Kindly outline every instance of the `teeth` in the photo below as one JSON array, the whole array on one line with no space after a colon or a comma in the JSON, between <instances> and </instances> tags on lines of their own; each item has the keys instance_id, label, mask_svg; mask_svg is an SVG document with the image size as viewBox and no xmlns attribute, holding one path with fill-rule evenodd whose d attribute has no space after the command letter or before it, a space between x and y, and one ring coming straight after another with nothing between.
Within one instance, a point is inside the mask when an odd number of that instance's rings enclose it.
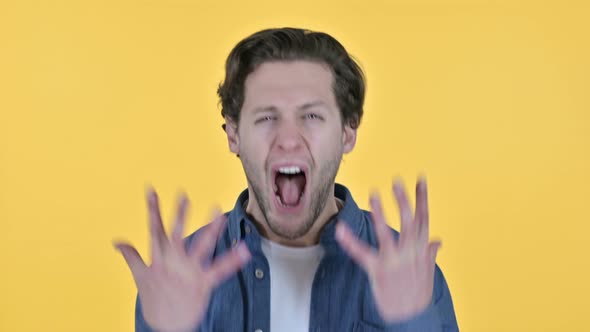
<instances>
[{"instance_id":1,"label":"teeth","mask_svg":"<svg viewBox=\"0 0 590 332\"><path fill-rule=\"evenodd\" d=\"M283 167L279 168L279 172L283 174L297 174L301 172L301 170L299 167L295 166L290 166L292 167Z\"/></svg>"}]
</instances>

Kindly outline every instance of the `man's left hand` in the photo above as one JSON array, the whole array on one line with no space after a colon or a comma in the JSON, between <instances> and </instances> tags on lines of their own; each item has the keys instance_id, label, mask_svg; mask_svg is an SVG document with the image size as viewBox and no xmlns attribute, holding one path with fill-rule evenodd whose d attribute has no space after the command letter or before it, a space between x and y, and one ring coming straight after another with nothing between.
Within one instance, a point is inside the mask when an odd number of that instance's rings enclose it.
<instances>
[{"instance_id":1,"label":"man's left hand","mask_svg":"<svg viewBox=\"0 0 590 332\"><path fill-rule=\"evenodd\" d=\"M379 196L375 194L371 196L370 202L375 229L379 245L377 249L371 247L357 238L343 222L338 223L336 231L336 239L353 260L365 270L369 278L378 310L383 320L387 323L401 322L412 318L427 309L432 300L436 256L441 243L437 241L429 242L429 225L427 187L425 179L421 178L416 185L416 203L415 214L413 213L403 185L400 181L394 181L393 190L399 208L401 219L401 227L399 239L394 239L391 230L387 225Z\"/></svg>"}]
</instances>

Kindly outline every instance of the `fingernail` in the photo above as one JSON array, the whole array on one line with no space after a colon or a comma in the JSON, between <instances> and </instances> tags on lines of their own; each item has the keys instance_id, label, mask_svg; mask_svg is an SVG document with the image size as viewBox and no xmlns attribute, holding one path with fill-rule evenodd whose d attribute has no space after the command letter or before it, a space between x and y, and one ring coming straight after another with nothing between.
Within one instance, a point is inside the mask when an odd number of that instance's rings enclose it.
<instances>
[{"instance_id":1,"label":"fingernail","mask_svg":"<svg viewBox=\"0 0 590 332\"><path fill-rule=\"evenodd\" d=\"M378 197L378 192L375 190L373 190L370 195L369 198L370 203L375 203L378 201L379 195Z\"/></svg>"},{"instance_id":2,"label":"fingernail","mask_svg":"<svg viewBox=\"0 0 590 332\"><path fill-rule=\"evenodd\" d=\"M400 176L396 176L394 179L393 184L394 189L396 190L400 190L402 187L403 180L402 179Z\"/></svg>"},{"instance_id":3,"label":"fingernail","mask_svg":"<svg viewBox=\"0 0 590 332\"><path fill-rule=\"evenodd\" d=\"M179 197L178 199L179 205L185 208L187 207L189 203L188 196L184 193L182 193Z\"/></svg>"},{"instance_id":4,"label":"fingernail","mask_svg":"<svg viewBox=\"0 0 590 332\"><path fill-rule=\"evenodd\" d=\"M238 253L241 259L241 260L245 262L249 260L251 256L249 251L245 243L243 242L239 244L237 248Z\"/></svg>"},{"instance_id":5,"label":"fingernail","mask_svg":"<svg viewBox=\"0 0 590 332\"><path fill-rule=\"evenodd\" d=\"M426 186L426 181L427 183L425 175L421 174L420 176L419 174L418 180L417 180L419 184L419 185L424 186Z\"/></svg>"},{"instance_id":6,"label":"fingernail","mask_svg":"<svg viewBox=\"0 0 590 332\"><path fill-rule=\"evenodd\" d=\"M223 215L222 211L221 210L218 206L214 206L210 208L210 214L213 218L213 220L216 220Z\"/></svg>"},{"instance_id":7,"label":"fingernail","mask_svg":"<svg viewBox=\"0 0 590 332\"><path fill-rule=\"evenodd\" d=\"M215 222L223 224L227 219L226 215L224 214L219 210L214 215L214 220Z\"/></svg>"},{"instance_id":8,"label":"fingernail","mask_svg":"<svg viewBox=\"0 0 590 332\"><path fill-rule=\"evenodd\" d=\"M117 242L113 241L112 244L115 250L120 251L121 251L121 244Z\"/></svg>"},{"instance_id":9,"label":"fingernail","mask_svg":"<svg viewBox=\"0 0 590 332\"><path fill-rule=\"evenodd\" d=\"M185 191L181 190L178 190L176 196L178 201L182 201L186 199L186 195Z\"/></svg>"},{"instance_id":10,"label":"fingernail","mask_svg":"<svg viewBox=\"0 0 590 332\"><path fill-rule=\"evenodd\" d=\"M341 224L341 222L336 225L335 237L341 239L345 236L345 232L346 232L345 226Z\"/></svg>"},{"instance_id":11,"label":"fingernail","mask_svg":"<svg viewBox=\"0 0 590 332\"><path fill-rule=\"evenodd\" d=\"M155 202L155 190L154 192L153 188L146 188L145 194L148 204L154 204Z\"/></svg>"}]
</instances>

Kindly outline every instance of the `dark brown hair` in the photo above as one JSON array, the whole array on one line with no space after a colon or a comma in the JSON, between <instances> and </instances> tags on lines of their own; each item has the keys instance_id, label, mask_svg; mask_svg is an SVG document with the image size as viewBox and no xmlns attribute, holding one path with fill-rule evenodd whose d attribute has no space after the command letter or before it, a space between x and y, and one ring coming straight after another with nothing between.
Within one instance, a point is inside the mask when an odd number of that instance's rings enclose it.
<instances>
[{"instance_id":1,"label":"dark brown hair","mask_svg":"<svg viewBox=\"0 0 590 332\"><path fill-rule=\"evenodd\" d=\"M219 85L218 92L222 109L220 114L224 117L228 116L235 124L239 122L241 109L244 101L244 86L247 76L264 62L277 61L307 60L321 63L329 66L334 77L333 88L336 100L341 112L343 124L347 124L354 129L358 128L363 114L363 107L365 92L365 79L361 68L336 39L325 33L293 28L279 28L259 31L239 42L230 53L226 62L226 73L225 80Z\"/></svg>"}]
</instances>

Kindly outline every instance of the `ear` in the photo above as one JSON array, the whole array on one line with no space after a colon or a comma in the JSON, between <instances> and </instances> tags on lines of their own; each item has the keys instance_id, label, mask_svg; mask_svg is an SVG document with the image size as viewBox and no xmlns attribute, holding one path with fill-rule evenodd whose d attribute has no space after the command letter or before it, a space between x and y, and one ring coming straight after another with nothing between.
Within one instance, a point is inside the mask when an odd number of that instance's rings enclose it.
<instances>
[{"instance_id":1,"label":"ear","mask_svg":"<svg viewBox=\"0 0 590 332\"><path fill-rule=\"evenodd\" d=\"M229 148L231 152L236 154L237 156L239 153L239 143L238 126L230 117L226 116L225 119L225 123L223 126L227 136Z\"/></svg>"},{"instance_id":2,"label":"ear","mask_svg":"<svg viewBox=\"0 0 590 332\"><path fill-rule=\"evenodd\" d=\"M348 153L352 151L356 143L357 131L357 129L354 129L347 124L344 127L343 134L342 138L343 150L344 153Z\"/></svg>"}]
</instances>

